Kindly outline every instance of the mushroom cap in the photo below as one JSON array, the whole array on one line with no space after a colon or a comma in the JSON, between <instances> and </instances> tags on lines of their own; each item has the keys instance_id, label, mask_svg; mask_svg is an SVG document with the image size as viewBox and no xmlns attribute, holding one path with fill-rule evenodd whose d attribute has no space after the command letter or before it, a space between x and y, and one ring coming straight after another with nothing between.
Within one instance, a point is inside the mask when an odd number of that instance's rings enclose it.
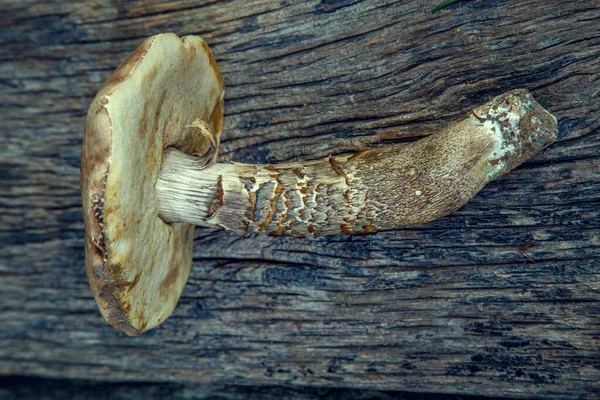
<instances>
[{"instance_id":1,"label":"mushroom cap","mask_svg":"<svg viewBox=\"0 0 600 400\"><path fill-rule=\"evenodd\" d=\"M85 229L85 265L91 288L102 315L110 324L130 335L136 335L160 324L171 314L182 292L190 271L193 247L193 225L180 223L166 224L159 218L155 195L155 187L165 149L171 146L192 155L201 156L218 147L223 117L223 84L212 53L202 38L190 36L180 38L174 34L160 34L147 39L116 69L96 95L89 109L85 123L85 135L82 148L80 179ZM194 129L184 129L196 119L207 121L212 127L214 136L211 141Z\"/></svg>"}]
</instances>

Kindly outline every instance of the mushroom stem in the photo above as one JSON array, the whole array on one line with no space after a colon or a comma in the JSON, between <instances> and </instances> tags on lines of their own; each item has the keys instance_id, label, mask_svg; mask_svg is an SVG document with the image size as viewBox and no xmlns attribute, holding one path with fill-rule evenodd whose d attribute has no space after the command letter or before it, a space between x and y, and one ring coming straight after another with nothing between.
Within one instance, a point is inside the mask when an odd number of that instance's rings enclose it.
<instances>
[{"instance_id":1,"label":"mushroom stem","mask_svg":"<svg viewBox=\"0 0 600 400\"><path fill-rule=\"evenodd\" d=\"M491 180L509 171L532 157L556 139L557 129L556 119L537 103L526 90L513 90L497 97L470 112L454 123L437 133L409 144L391 146L313 161L279 164L252 165L235 163L218 163L204 169L205 162L171 148L166 151L156 189L160 217L167 223L182 222L205 226L215 226L244 233L257 232L273 235L315 236L344 233L366 233L397 228L406 225L426 223L456 211L465 204Z\"/></svg>"}]
</instances>

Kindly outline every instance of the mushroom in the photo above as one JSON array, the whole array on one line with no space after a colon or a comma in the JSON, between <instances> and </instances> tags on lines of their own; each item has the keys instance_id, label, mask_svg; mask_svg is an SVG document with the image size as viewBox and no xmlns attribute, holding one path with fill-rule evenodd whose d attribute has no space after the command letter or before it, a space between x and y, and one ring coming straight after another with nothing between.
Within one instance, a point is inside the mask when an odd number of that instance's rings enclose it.
<instances>
[{"instance_id":1,"label":"mushroom","mask_svg":"<svg viewBox=\"0 0 600 400\"><path fill-rule=\"evenodd\" d=\"M173 34L160 34L147 39L118 67L95 97L87 115L81 161L81 187L85 224L86 272L101 313L109 323L130 335L136 335L160 324L171 314L185 285L191 266L194 225L220 227L244 234L253 232L273 235L312 236L368 233L428 222L449 214L463 206L491 180L509 171L532 157L555 140L557 133L556 119L536 102L527 90L512 90L463 115L460 119L435 134L411 143L362 151L355 154L330 156L320 160L293 163L253 165L234 163L216 163L223 118L223 85L211 51L201 38L190 36L180 38Z\"/></svg>"},{"instance_id":2,"label":"mushroom","mask_svg":"<svg viewBox=\"0 0 600 400\"><path fill-rule=\"evenodd\" d=\"M211 51L201 38L191 36L180 38L173 34L160 34L147 39L117 68L97 94L90 107L85 124L85 135L82 148L80 179L85 228L86 270L92 291L102 314L108 322L130 335L138 334L159 324L171 314L187 280L192 260L193 226L186 224L166 224L158 216L158 206L155 189L165 149L171 147L196 156L210 157L218 147L223 117L223 88L222 81ZM206 121L212 128L210 138L204 135L198 120Z\"/></svg>"}]
</instances>

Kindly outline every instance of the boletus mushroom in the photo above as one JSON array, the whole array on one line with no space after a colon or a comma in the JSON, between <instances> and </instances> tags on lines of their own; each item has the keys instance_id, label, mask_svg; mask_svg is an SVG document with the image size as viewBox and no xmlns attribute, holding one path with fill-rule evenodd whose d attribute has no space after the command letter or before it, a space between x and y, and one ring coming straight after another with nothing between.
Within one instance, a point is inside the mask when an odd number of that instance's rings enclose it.
<instances>
[{"instance_id":1,"label":"boletus mushroom","mask_svg":"<svg viewBox=\"0 0 600 400\"><path fill-rule=\"evenodd\" d=\"M369 233L414 224L423 224L451 213L464 205L491 180L506 173L532 157L555 140L557 133L556 119L536 102L527 90L513 90L495 97L434 134L411 143L327 157L321 160L291 163L255 165L216 162L223 119L223 84L211 51L201 38L190 36L180 38L173 34L160 34L145 40L112 74L93 100L86 119L81 161L81 187L85 227L86 269L92 290L102 314L109 323L130 335L136 335L160 324L172 313L185 284L191 267L194 225L218 227L244 233L256 232L271 235L313 236Z\"/></svg>"}]
</instances>

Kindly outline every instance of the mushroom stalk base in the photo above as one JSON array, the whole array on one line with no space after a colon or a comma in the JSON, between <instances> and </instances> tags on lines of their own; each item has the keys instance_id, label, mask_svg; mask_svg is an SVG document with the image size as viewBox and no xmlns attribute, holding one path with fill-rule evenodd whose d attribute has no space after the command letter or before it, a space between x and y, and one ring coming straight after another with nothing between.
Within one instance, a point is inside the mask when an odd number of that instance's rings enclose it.
<instances>
[{"instance_id":1,"label":"mushroom stalk base","mask_svg":"<svg viewBox=\"0 0 600 400\"><path fill-rule=\"evenodd\" d=\"M337 234L367 233L429 222L453 212L465 204L491 180L509 171L532 157L556 139L557 129L556 119L538 104L526 90L516 90L506 93L473 110L451 125L435 134L408 144L364 151L355 154L330 157L321 160L271 165L253 165L234 163L217 163L203 170L203 161L173 149L166 150L156 189L160 217L167 223L182 222L205 226L214 226L243 233L256 232L274 235L315 236Z\"/></svg>"}]
</instances>

